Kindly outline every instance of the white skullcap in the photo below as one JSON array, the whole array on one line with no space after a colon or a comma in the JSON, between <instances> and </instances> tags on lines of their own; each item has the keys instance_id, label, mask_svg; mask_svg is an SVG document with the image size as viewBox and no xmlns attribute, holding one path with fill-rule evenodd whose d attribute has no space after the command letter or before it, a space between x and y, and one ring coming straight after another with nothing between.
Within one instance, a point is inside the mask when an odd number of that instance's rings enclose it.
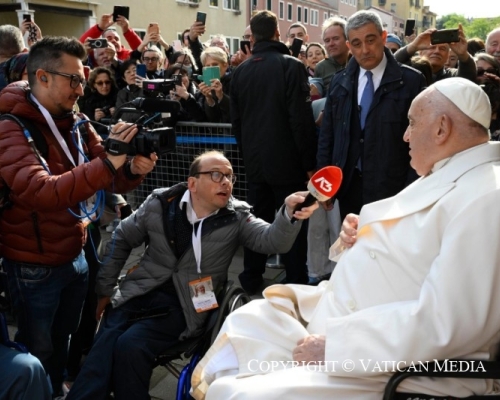
<instances>
[{"instance_id":1,"label":"white skullcap","mask_svg":"<svg viewBox=\"0 0 500 400\"><path fill-rule=\"evenodd\" d=\"M488 97L480 86L467 79L456 77L443 79L430 86L436 89L446 97L454 104L466 115L486 128L488 130L491 122L491 105Z\"/></svg>"}]
</instances>

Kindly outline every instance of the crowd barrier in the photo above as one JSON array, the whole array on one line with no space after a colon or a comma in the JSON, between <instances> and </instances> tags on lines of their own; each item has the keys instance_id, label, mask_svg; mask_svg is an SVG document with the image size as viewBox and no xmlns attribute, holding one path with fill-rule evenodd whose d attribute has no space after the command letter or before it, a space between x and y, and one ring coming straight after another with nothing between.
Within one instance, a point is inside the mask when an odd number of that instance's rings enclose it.
<instances>
[{"instance_id":1,"label":"crowd barrier","mask_svg":"<svg viewBox=\"0 0 500 400\"><path fill-rule=\"evenodd\" d=\"M190 166L195 157L206 150L218 150L223 151L225 155L232 164L233 170L237 177L233 190L233 196L241 200L247 200L247 185L243 162L234 137L231 130L231 124L197 123L179 122L176 126L176 150L163 156L158 160L155 168L137 189L127 195L127 201L136 209L155 188L174 186L177 183L186 181L188 176Z\"/></svg>"}]
</instances>

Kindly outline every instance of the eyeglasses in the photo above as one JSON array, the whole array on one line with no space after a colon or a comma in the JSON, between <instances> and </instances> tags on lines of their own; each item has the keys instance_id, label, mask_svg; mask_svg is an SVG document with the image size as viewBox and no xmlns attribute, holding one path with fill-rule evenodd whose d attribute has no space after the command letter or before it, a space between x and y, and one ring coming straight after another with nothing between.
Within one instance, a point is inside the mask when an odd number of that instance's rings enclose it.
<instances>
[{"instance_id":1,"label":"eyeglasses","mask_svg":"<svg viewBox=\"0 0 500 400\"><path fill-rule=\"evenodd\" d=\"M76 89L81 83L83 89L85 87L87 83L86 80L79 75L77 74L71 74L63 73L55 71L46 70L45 72L56 75L62 76L70 79L70 86L72 89Z\"/></svg>"},{"instance_id":2,"label":"eyeglasses","mask_svg":"<svg viewBox=\"0 0 500 400\"><path fill-rule=\"evenodd\" d=\"M478 67L477 72L477 77L482 76L486 73L494 74L496 75L498 74L496 69L492 68L484 69L479 69Z\"/></svg>"},{"instance_id":3,"label":"eyeglasses","mask_svg":"<svg viewBox=\"0 0 500 400\"><path fill-rule=\"evenodd\" d=\"M111 85L111 81L99 81L94 83L97 85L100 86L106 85L107 86Z\"/></svg>"},{"instance_id":4,"label":"eyeglasses","mask_svg":"<svg viewBox=\"0 0 500 400\"><path fill-rule=\"evenodd\" d=\"M236 175L235 175L231 173L227 174L223 174L222 172L218 171L204 171L202 172L197 172L193 175L195 176L197 175L210 174L211 180L216 183L221 183L225 177L226 178L233 184L236 182Z\"/></svg>"},{"instance_id":5,"label":"eyeglasses","mask_svg":"<svg viewBox=\"0 0 500 400\"><path fill-rule=\"evenodd\" d=\"M154 57L148 58L150 57L144 57L143 60L145 62L156 62L160 59L158 57Z\"/></svg>"},{"instance_id":6,"label":"eyeglasses","mask_svg":"<svg viewBox=\"0 0 500 400\"><path fill-rule=\"evenodd\" d=\"M247 35L244 35L241 37L245 40L250 40L251 38L251 34L245 34Z\"/></svg>"}]
</instances>

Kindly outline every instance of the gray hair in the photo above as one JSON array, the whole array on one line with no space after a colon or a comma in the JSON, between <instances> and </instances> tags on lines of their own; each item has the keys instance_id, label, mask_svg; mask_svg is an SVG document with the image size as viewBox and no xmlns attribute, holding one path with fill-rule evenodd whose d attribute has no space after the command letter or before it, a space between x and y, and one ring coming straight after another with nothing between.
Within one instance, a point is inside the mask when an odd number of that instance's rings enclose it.
<instances>
[{"instance_id":1,"label":"gray hair","mask_svg":"<svg viewBox=\"0 0 500 400\"><path fill-rule=\"evenodd\" d=\"M347 21L346 30L347 35L349 34L350 30L354 29L358 29L372 22L376 27L378 32L382 35L383 30L383 26L381 18L379 15L371 11L361 10L352 15Z\"/></svg>"},{"instance_id":2,"label":"gray hair","mask_svg":"<svg viewBox=\"0 0 500 400\"><path fill-rule=\"evenodd\" d=\"M144 48L142 53L141 56L141 60L142 60L146 52L154 52L158 55L159 59L159 63L162 63L164 59L163 53L158 46L154 45L150 45L150 46Z\"/></svg>"},{"instance_id":3,"label":"gray hair","mask_svg":"<svg viewBox=\"0 0 500 400\"><path fill-rule=\"evenodd\" d=\"M25 47L23 37L21 30L17 27L12 25L0 25L0 57L9 58L17 54L22 52Z\"/></svg>"},{"instance_id":4,"label":"gray hair","mask_svg":"<svg viewBox=\"0 0 500 400\"><path fill-rule=\"evenodd\" d=\"M325 20L322 26L322 37L324 40L324 35L325 31L333 26L338 26L342 28L345 40L346 38L347 40L346 29L346 21L343 19L337 16L333 16Z\"/></svg>"},{"instance_id":5,"label":"gray hair","mask_svg":"<svg viewBox=\"0 0 500 400\"><path fill-rule=\"evenodd\" d=\"M489 43L490 38L491 36L492 35L500 31L500 27L498 28L496 28L492 30L492 31L487 34L486 41L486 45L490 44Z\"/></svg>"},{"instance_id":6,"label":"gray hair","mask_svg":"<svg viewBox=\"0 0 500 400\"><path fill-rule=\"evenodd\" d=\"M221 63L227 63L228 61L228 57L226 52L220 48L215 46L211 46L211 47L206 48L202 53L200 58L202 62L202 64L205 64L205 61L207 57L209 57Z\"/></svg>"}]
</instances>

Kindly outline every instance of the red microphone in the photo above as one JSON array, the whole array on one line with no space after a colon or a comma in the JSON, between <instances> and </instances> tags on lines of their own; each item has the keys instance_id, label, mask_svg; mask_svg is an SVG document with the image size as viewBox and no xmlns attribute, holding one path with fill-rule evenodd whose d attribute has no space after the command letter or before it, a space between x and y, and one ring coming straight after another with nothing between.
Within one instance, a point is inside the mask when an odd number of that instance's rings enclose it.
<instances>
[{"instance_id":1,"label":"red microphone","mask_svg":"<svg viewBox=\"0 0 500 400\"><path fill-rule=\"evenodd\" d=\"M342 171L340 168L333 166L327 166L316 172L311 178L307 186L309 193L303 202L296 205L293 211L293 213L311 205L316 201L324 202L333 197L337 192L340 187L342 180ZM296 218L292 217L292 222L296 222Z\"/></svg>"}]
</instances>

